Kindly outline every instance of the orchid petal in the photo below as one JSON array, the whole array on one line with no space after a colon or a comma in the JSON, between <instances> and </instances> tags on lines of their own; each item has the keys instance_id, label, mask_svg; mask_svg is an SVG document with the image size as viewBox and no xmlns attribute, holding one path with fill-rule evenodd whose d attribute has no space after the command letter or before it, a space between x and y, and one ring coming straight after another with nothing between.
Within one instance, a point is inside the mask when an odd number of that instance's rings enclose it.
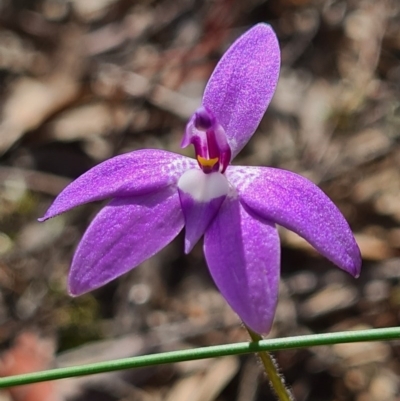
<instances>
[{"instance_id":1,"label":"orchid petal","mask_svg":"<svg viewBox=\"0 0 400 401\"><path fill-rule=\"evenodd\" d=\"M280 247L279 238L275 225L257 216L242 206L238 199L227 197L217 216L210 225L205 234L204 245L204 252L209 269L215 283L226 300L247 326L257 333L265 334L270 331L275 312L278 296L280 268Z\"/></svg>"},{"instance_id":2,"label":"orchid petal","mask_svg":"<svg viewBox=\"0 0 400 401\"><path fill-rule=\"evenodd\" d=\"M255 213L261 217L268 219L293 231L305 239L323 255L339 267L358 278L361 267L361 257L359 249L349 226L342 214L325 193L309 180L294 173L285 170L263 167L230 167L227 173L228 180L237 188L241 200Z\"/></svg>"},{"instance_id":3,"label":"orchid petal","mask_svg":"<svg viewBox=\"0 0 400 401\"><path fill-rule=\"evenodd\" d=\"M205 231L214 217L215 217L229 190L229 184L225 176L218 172L207 174L198 169L193 169L186 172L182 175L178 182L178 187L182 210L185 218L185 253L189 253Z\"/></svg>"},{"instance_id":4,"label":"orchid petal","mask_svg":"<svg viewBox=\"0 0 400 401\"><path fill-rule=\"evenodd\" d=\"M260 122L274 94L279 75L280 65L280 53L279 44L275 34L271 27L266 24L258 24L248 31L233 44L224 55L216 67L206 87L203 99L203 106L212 112L218 122L225 130L232 153L232 158L236 156L252 136Z\"/></svg>"},{"instance_id":5,"label":"orchid petal","mask_svg":"<svg viewBox=\"0 0 400 401\"><path fill-rule=\"evenodd\" d=\"M184 226L184 220L181 210L178 192L173 188L167 188L155 193L129 198L121 198L113 201L102 209L92 222L81 241L74 256L69 277L69 288L71 295L79 295L99 287L120 276L141 263L159 251L175 238Z\"/></svg>"},{"instance_id":6,"label":"orchid petal","mask_svg":"<svg viewBox=\"0 0 400 401\"><path fill-rule=\"evenodd\" d=\"M44 216L38 221L43 221L62 213L72 208L82 204L111 197L125 197L146 194L164 188L171 184L176 183L181 174L188 169L198 165L194 160L178 154L161 150L145 149L124 154L105 161L91 169L67 186L57 197Z\"/></svg>"}]
</instances>

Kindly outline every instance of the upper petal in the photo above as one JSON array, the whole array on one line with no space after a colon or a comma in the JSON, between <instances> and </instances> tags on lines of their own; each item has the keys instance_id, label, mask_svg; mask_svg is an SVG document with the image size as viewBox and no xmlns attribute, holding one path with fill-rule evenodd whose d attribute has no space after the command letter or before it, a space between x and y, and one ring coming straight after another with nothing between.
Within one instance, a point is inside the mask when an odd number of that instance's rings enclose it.
<instances>
[{"instance_id":1,"label":"upper petal","mask_svg":"<svg viewBox=\"0 0 400 401\"><path fill-rule=\"evenodd\" d=\"M247 326L257 333L264 334L269 332L273 321L278 297L280 270L280 246L278 233L274 225L254 214L241 205L237 198L227 197L218 214L205 233L204 246L205 257L211 274L218 288L229 304Z\"/></svg>"},{"instance_id":2,"label":"upper petal","mask_svg":"<svg viewBox=\"0 0 400 401\"><path fill-rule=\"evenodd\" d=\"M90 225L79 244L73 259L69 277L69 290L72 295L79 295L99 287L105 284L133 268L156 253L170 242L183 229L184 221L180 206L178 192L173 188L167 188L155 193L139 196L132 198L124 198L115 200L101 210Z\"/></svg>"},{"instance_id":3,"label":"upper petal","mask_svg":"<svg viewBox=\"0 0 400 401\"><path fill-rule=\"evenodd\" d=\"M271 220L295 232L304 238L322 254L342 269L357 277L361 268L361 258L360 251L349 226L342 214L325 193L309 180L294 173L279 169L260 167L233 167L228 168L227 175L228 179L238 190L241 200L258 215Z\"/></svg>"},{"instance_id":4,"label":"upper petal","mask_svg":"<svg viewBox=\"0 0 400 401\"><path fill-rule=\"evenodd\" d=\"M232 157L235 157L248 141L256 129L275 91L278 79L280 67L280 53L279 44L275 34L271 27L266 24L258 24L248 31L233 44L224 55L216 67L206 87L203 99L203 105L213 113L217 121L225 130L232 153Z\"/></svg>"},{"instance_id":5,"label":"upper petal","mask_svg":"<svg viewBox=\"0 0 400 401\"><path fill-rule=\"evenodd\" d=\"M110 197L122 197L145 194L165 187L177 181L181 174L188 169L198 165L194 160L178 154L161 150L149 149L144 149L120 155L105 161L91 169L67 186L58 196L40 221L53 217L81 204Z\"/></svg>"}]
</instances>

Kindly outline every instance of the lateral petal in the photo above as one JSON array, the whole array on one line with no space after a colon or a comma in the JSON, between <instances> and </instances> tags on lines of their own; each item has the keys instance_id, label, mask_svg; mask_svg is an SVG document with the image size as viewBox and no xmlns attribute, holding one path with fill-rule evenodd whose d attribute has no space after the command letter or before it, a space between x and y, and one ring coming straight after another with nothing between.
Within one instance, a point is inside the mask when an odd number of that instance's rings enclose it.
<instances>
[{"instance_id":1,"label":"lateral petal","mask_svg":"<svg viewBox=\"0 0 400 401\"><path fill-rule=\"evenodd\" d=\"M216 67L206 87L203 99L203 105L212 112L225 131L232 151L232 158L236 156L252 136L260 122L274 94L279 75L280 65L280 54L279 43L273 30L268 24L258 24L237 39L224 55Z\"/></svg>"},{"instance_id":2,"label":"lateral petal","mask_svg":"<svg viewBox=\"0 0 400 401\"><path fill-rule=\"evenodd\" d=\"M257 333L264 334L269 333L274 317L278 295L280 271L280 246L279 237L274 224L257 216L242 205L237 198L228 197L221 207L218 214L205 233L204 244L204 252L210 272L218 288L231 307L239 316L245 324Z\"/></svg>"},{"instance_id":3,"label":"lateral petal","mask_svg":"<svg viewBox=\"0 0 400 401\"><path fill-rule=\"evenodd\" d=\"M82 204L111 197L127 197L145 194L161 189L176 182L183 172L197 165L196 161L187 157L167 151L152 149L143 149L117 156L101 163L88 171L67 186L58 196L43 217L38 220L43 221L62 213L72 208Z\"/></svg>"},{"instance_id":4,"label":"lateral petal","mask_svg":"<svg viewBox=\"0 0 400 401\"><path fill-rule=\"evenodd\" d=\"M173 188L167 188L155 193L129 198L122 198L112 201L99 212L85 233L78 247L74 256L69 276L69 290L71 295L78 295L88 292L105 284L125 273L156 253L174 239L184 226L184 220L180 206L179 196L177 190Z\"/></svg>"},{"instance_id":5,"label":"lateral petal","mask_svg":"<svg viewBox=\"0 0 400 401\"><path fill-rule=\"evenodd\" d=\"M290 171L264 167L237 167L231 166L227 172L228 181L237 188L241 201L260 217L268 219L293 231L305 239L323 255L339 267L356 277L359 275L361 267L361 258L360 251L350 228L341 212L320 188L307 179Z\"/></svg>"}]
</instances>

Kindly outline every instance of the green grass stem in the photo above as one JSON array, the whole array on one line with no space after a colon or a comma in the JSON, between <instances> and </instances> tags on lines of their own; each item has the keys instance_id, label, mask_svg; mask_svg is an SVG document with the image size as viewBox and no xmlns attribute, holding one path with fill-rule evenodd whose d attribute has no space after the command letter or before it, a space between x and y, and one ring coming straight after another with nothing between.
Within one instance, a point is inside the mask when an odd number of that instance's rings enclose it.
<instances>
[{"instance_id":1,"label":"green grass stem","mask_svg":"<svg viewBox=\"0 0 400 401\"><path fill-rule=\"evenodd\" d=\"M22 385L45 381L55 380L79 376L136 368L194 360L252 353L256 353L264 351L272 351L301 348L342 343L391 340L400 340L400 327L377 329L320 334L306 335L274 339L268 339L255 342L244 342L168 352L133 357L91 364L61 368L32 373L0 378L0 388Z\"/></svg>"}]
</instances>

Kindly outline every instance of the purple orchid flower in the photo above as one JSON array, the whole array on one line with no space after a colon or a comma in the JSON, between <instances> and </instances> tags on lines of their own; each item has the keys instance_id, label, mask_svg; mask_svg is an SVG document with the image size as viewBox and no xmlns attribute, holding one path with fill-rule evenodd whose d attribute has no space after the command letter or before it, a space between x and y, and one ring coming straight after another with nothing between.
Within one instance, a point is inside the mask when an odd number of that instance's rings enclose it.
<instances>
[{"instance_id":1,"label":"purple orchid flower","mask_svg":"<svg viewBox=\"0 0 400 401\"><path fill-rule=\"evenodd\" d=\"M194 145L197 160L166 151L145 149L117 156L98 165L84 174L64 189L41 220L45 220L84 203L112 197L111 202L100 211L87 230L76 251L69 276L69 290L72 295L78 295L102 286L140 264L171 242L185 226L185 253L189 252L204 234L204 253L211 274L222 295L247 326L257 333L269 333L277 304L280 270L280 242L275 224L282 225L303 237L334 264L356 277L360 274L361 261L360 252L348 224L338 209L318 187L303 177L285 170L263 167L230 166L230 162L246 144L256 129L275 91L280 69L280 53L278 41L271 27L265 24L258 24L243 35L230 47L217 66L206 87L201 108L197 110L189 122L181 146Z\"/></svg>"}]
</instances>

